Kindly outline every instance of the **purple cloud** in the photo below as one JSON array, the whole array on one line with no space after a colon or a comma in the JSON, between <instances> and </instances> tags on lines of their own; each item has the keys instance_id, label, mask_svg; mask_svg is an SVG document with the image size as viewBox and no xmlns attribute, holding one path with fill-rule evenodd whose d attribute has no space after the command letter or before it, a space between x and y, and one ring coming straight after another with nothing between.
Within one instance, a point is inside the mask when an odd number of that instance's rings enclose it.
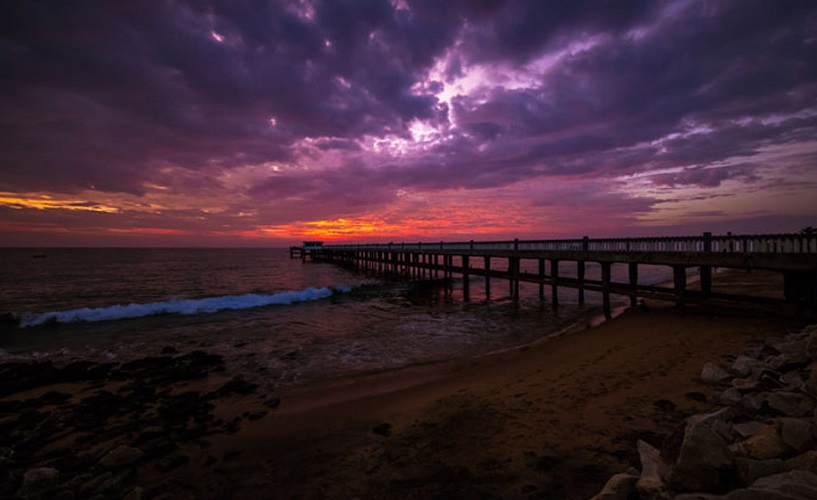
<instances>
[{"instance_id":1,"label":"purple cloud","mask_svg":"<svg viewBox=\"0 0 817 500\"><path fill-rule=\"evenodd\" d=\"M715 192L728 180L780 189L789 177L797 179L785 189L807 189L816 178L809 168L817 158L813 138L817 132L817 6L799 1L716 3L702 1L622 2L603 0L581 2L382 0L143 2L104 4L88 1L10 0L0 5L0 76L5 84L0 100L0 193L75 193L89 191L138 199L179 224L248 227L307 217L333 217L375 210L395 202L401 190L425 192L502 190L523 185L591 180L600 190L625 178L638 178L658 189L695 187ZM587 203L643 212L657 209L651 194L572 193ZM188 218L186 210L200 200L220 200L219 207ZM131 226L144 222L126 210L121 214L92 215ZM549 201L532 195L531 207L546 206ZM21 215L5 210L2 221ZM79 211L67 217L92 217Z\"/></svg>"}]
</instances>

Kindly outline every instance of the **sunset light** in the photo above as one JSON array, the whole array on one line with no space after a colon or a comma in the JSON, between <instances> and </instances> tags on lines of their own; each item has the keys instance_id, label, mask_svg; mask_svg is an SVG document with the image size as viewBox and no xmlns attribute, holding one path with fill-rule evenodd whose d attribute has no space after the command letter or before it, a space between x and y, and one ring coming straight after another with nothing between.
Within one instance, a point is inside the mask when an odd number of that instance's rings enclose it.
<instances>
[{"instance_id":1,"label":"sunset light","mask_svg":"<svg viewBox=\"0 0 817 500\"><path fill-rule=\"evenodd\" d=\"M469 235L571 237L582 234L641 235L713 231L795 231L815 224L816 169L817 87L813 78L815 40L808 36L812 7L674 1L599 8L550 7L532 2L495 2L428 8L415 1L333 2L301 0L278 2L262 12L171 3L86 14L85 7L65 9L58 34L50 36L35 11L20 10L0 49L8 79L0 113L6 131L0 168L0 213L6 245L142 244L176 246L285 246L308 236L333 240L455 238ZM62 226L83 237L55 237L54 226ZM141 243L142 228L160 228ZM729 39L713 51L707 43Z\"/></svg>"}]
</instances>

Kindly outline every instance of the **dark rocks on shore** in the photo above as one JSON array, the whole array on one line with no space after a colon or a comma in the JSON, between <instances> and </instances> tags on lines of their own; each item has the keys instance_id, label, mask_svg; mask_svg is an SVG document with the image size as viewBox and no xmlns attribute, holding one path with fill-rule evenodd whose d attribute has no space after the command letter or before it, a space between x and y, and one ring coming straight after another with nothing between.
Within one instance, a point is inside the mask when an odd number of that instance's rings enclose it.
<instances>
[{"instance_id":1,"label":"dark rocks on shore","mask_svg":"<svg viewBox=\"0 0 817 500\"><path fill-rule=\"evenodd\" d=\"M692 500L750 500L770 498L785 498L791 500L817 498L817 362L817 324L795 334L767 341L764 345L751 348L732 362L727 369L708 362L702 369L701 381L723 387L719 400L728 405L715 412L688 417L659 449L643 441L637 442L642 471L635 479L628 473L614 475L594 500L659 499Z\"/></svg>"},{"instance_id":2,"label":"dark rocks on shore","mask_svg":"<svg viewBox=\"0 0 817 500\"><path fill-rule=\"evenodd\" d=\"M31 362L10 362L0 364L0 397L8 400L0 402L0 498L132 498L153 497L156 491L137 488L135 467L150 461L159 473L171 473L190 463L190 457L181 452L182 445L206 446L205 437L211 434L236 432L240 428L241 416L227 423L214 417L214 402L220 398L249 395L257 392L258 385L240 378L233 378L213 392L178 391L179 384L226 370L222 356L198 351L180 355L173 349L164 348L162 356L144 358L122 363L96 363L88 361L76 361L60 367L49 361ZM84 389L74 395L54 390L44 392L36 397L12 399L15 394L62 383L83 383ZM247 420L257 420L266 414L266 410L245 412ZM280 400L266 396L266 407L276 408ZM116 389L109 389L108 381L116 381Z\"/></svg>"}]
</instances>

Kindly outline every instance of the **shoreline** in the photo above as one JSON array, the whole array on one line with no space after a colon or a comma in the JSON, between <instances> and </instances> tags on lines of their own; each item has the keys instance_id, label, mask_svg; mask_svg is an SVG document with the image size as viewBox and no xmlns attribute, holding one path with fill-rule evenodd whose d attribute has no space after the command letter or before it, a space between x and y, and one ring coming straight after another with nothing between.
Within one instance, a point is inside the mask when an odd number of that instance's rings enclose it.
<instances>
[{"instance_id":1,"label":"shoreline","mask_svg":"<svg viewBox=\"0 0 817 500\"><path fill-rule=\"evenodd\" d=\"M478 357L426 364L372 374L278 388L274 395L220 370L224 363L204 353L194 356L173 354L127 367L109 367L107 373L67 385L42 385L0 397L0 426L9 438L0 445L0 493L20 493L26 472L40 468L58 470L59 477L44 491L101 494L122 497L137 492L143 499L171 495L176 498L360 498L497 497L587 498L598 492L609 476L638 463L635 440L643 438L658 444L688 415L706 410L716 403L711 388L699 380L701 365L737 356L750 344L804 325L802 320L711 314L704 310L675 311L672 305L648 303L648 307L629 308L616 318L588 328L586 322L567 333ZM109 456L119 449L119 462ZM24 437L29 448L16 444Z\"/></svg>"}]
</instances>

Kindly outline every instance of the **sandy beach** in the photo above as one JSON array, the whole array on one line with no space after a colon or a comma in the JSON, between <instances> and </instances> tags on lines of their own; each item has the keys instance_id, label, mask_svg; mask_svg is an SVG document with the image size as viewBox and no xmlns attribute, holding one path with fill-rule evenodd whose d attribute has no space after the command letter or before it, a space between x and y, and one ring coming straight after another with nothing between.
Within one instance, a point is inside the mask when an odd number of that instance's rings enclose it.
<instances>
[{"instance_id":1,"label":"sandy beach","mask_svg":"<svg viewBox=\"0 0 817 500\"><path fill-rule=\"evenodd\" d=\"M684 417L716 405L716 390L698 380L705 362L725 364L749 346L803 327L806 321L730 311L678 310L664 303L648 303L603 324L502 353L360 377L284 388L278 394L266 394L219 371L217 360L197 359L184 363L197 367L186 379L151 380L155 392L134 402L144 371L115 368L105 377L79 379L69 384L35 384L23 392L7 388L0 401L0 426L6 433L0 467L3 494L19 493L25 471L41 466L59 470L59 477L41 491L80 498L82 492L117 498L588 498L598 491L610 475L638 465L635 443L640 438L659 446ZM104 392L118 397L108 419L97 421L105 430L81 425L60 415L76 415L83 402ZM738 273L717 276L718 287L762 287L769 276ZM19 444L27 436L37 442L26 447ZM179 366L168 361L169 371Z\"/></svg>"}]
</instances>

